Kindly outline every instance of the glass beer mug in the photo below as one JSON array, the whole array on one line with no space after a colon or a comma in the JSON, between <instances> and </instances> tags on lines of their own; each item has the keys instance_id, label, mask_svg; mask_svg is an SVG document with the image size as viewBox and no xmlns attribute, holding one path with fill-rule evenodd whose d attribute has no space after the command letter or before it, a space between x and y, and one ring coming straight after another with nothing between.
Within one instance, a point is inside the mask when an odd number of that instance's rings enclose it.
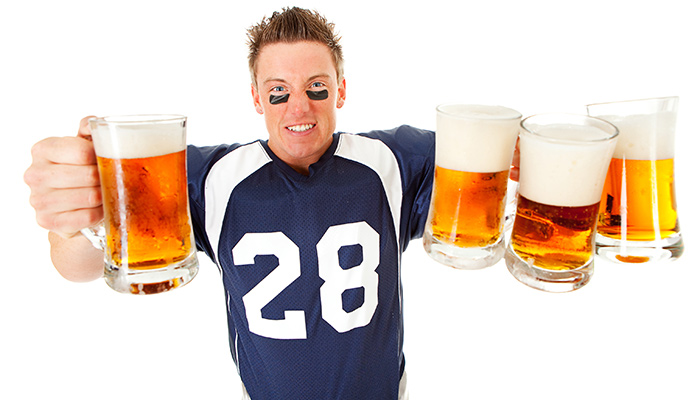
<instances>
[{"instance_id":1,"label":"glass beer mug","mask_svg":"<svg viewBox=\"0 0 700 400\"><path fill-rule=\"evenodd\" d=\"M424 233L423 242L426 252L436 261L458 269L476 269L488 267L496 263L503 257L504 251L503 233L504 229L504 216L510 167L519 129L521 114L514 110L499 106L447 104L437 107L437 120L434 181L429 214Z\"/></svg>"},{"instance_id":2,"label":"glass beer mug","mask_svg":"<svg viewBox=\"0 0 700 400\"><path fill-rule=\"evenodd\" d=\"M104 252L105 271L104 277L108 285L120 293L147 294L164 292L181 286L192 280L199 270L189 208L186 169L186 117L175 115L97 117L89 121L97 160L103 198L104 220L99 227L84 229L82 233Z\"/></svg>"},{"instance_id":3,"label":"glass beer mug","mask_svg":"<svg viewBox=\"0 0 700 400\"><path fill-rule=\"evenodd\" d=\"M505 254L506 264L512 275L521 282L531 287L550 292L563 292L575 290L588 283L593 273L596 222L605 175L617 141L618 131L614 125L600 119L570 114L540 114L523 119L520 137L520 173L518 201L510 241Z\"/></svg>"},{"instance_id":4,"label":"glass beer mug","mask_svg":"<svg viewBox=\"0 0 700 400\"><path fill-rule=\"evenodd\" d=\"M619 138L607 176L600 206L597 241L597 253L606 259L623 263L641 263L665 260L675 260L683 254L684 247L677 215L674 176L675 131L678 97L669 97L587 105L588 114L610 121L620 129Z\"/></svg>"}]
</instances>

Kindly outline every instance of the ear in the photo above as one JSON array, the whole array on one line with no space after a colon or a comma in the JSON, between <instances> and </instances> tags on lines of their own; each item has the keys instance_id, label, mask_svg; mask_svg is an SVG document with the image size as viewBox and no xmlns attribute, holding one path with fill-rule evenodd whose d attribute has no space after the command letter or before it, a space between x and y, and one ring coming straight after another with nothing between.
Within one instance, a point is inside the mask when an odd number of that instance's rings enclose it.
<instances>
[{"instance_id":1,"label":"ear","mask_svg":"<svg viewBox=\"0 0 700 400\"><path fill-rule=\"evenodd\" d=\"M264 113L262 105L260 99L259 93L256 88L254 84L251 84L251 92L253 99L254 104L256 111L257 112L262 115Z\"/></svg>"},{"instance_id":2,"label":"ear","mask_svg":"<svg viewBox=\"0 0 700 400\"><path fill-rule=\"evenodd\" d=\"M346 81L344 77L341 82L339 82L338 90L338 94L336 106L339 109L343 107L346 97Z\"/></svg>"}]
</instances>

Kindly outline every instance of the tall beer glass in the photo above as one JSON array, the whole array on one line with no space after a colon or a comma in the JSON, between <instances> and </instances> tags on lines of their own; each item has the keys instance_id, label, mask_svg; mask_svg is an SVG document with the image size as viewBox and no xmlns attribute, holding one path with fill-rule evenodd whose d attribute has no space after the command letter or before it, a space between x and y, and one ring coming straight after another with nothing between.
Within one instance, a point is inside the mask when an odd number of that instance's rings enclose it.
<instances>
[{"instance_id":1,"label":"tall beer glass","mask_svg":"<svg viewBox=\"0 0 700 400\"><path fill-rule=\"evenodd\" d=\"M100 240L105 252L105 279L109 286L120 293L147 294L164 292L185 285L197 274L198 267L188 202L186 167L186 117L174 115L153 115L149 116L122 116L91 119L90 124L97 159L102 191L104 215L104 237ZM88 238L94 238L94 232L84 231Z\"/></svg>"},{"instance_id":2,"label":"tall beer glass","mask_svg":"<svg viewBox=\"0 0 700 400\"><path fill-rule=\"evenodd\" d=\"M531 287L550 292L564 292L577 289L589 282L593 273L594 243L598 209L605 176L617 140L618 130L614 125L596 118L569 114L543 114L529 117L523 120L520 138L520 178L518 202L510 242L505 255L507 268L518 280Z\"/></svg>"},{"instance_id":3,"label":"tall beer glass","mask_svg":"<svg viewBox=\"0 0 700 400\"><path fill-rule=\"evenodd\" d=\"M626 263L640 263L663 260L674 260L682 255L684 247L677 214L674 178L674 153L675 129L678 97L659 98L587 105L589 114L609 121L618 127L620 135L607 176L599 213L597 244L597 253L609 260Z\"/></svg>"},{"instance_id":4,"label":"tall beer glass","mask_svg":"<svg viewBox=\"0 0 700 400\"><path fill-rule=\"evenodd\" d=\"M437 121L434 182L430 210L423 238L424 248L433 259L458 269L476 269L491 266L500 260L504 255L503 228L509 171L519 128L521 114L514 110L499 106L448 104L437 107Z\"/></svg>"}]
</instances>

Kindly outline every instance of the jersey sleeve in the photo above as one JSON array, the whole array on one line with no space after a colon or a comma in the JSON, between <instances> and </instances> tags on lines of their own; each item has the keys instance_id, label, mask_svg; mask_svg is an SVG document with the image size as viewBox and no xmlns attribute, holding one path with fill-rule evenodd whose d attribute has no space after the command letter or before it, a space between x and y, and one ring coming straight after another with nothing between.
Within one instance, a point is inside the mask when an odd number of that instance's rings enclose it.
<instances>
[{"instance_id":1,"label":"jersey sleeve","mask_svg":"<svg viewBox=\"0 0 700 400\"><path fill-rule=\"evenodd\" d=\"M212 247L208 240L205 228L205 189L206 179L210 170L216 162L227 154L241 146L238 144L232 145L224 145L200 147L188 145L187 152L188 194L189 194L190 208L195 239L198 250L203 251L214 260Z\"/></svg>"}]
</instances>

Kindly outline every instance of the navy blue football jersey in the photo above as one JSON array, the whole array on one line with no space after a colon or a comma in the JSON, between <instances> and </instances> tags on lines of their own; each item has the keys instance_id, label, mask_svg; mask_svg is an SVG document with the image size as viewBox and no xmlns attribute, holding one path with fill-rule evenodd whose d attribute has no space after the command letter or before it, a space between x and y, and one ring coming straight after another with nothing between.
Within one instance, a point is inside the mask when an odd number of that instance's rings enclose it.
<instances>
[{"instance_id":1,"label":"navy blue football jersey","mask_svg":"<svg viewBox=\"0 0 700 400\"><path fill-rule=\"evenodd\" d=\"M300 174L279 159L262 140L244 145L188 148L189 189L193 222L197 244L219 267L225 288L231 351L242 380L252 399L396 399L404 366L403 350L402 292L400 277L401 255L410 240L421 236L429 208L434 162L434 133L404 126L388 131L375 131L364 134L333 134L333 144L317 163L310 166L308 175Z\"/></svg>"}]
</instances>

